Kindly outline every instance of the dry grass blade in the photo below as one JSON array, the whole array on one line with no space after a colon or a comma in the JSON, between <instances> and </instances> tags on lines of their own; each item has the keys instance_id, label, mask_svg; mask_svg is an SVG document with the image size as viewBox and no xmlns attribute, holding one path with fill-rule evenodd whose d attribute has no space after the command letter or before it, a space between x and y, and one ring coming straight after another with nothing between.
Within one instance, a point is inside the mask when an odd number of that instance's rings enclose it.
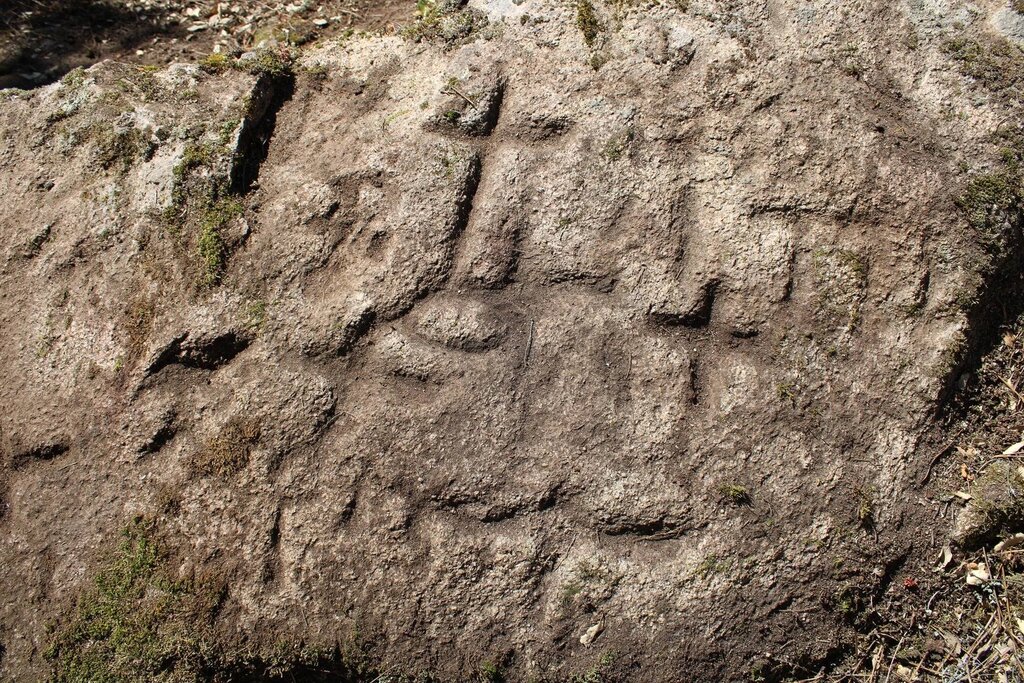
<instances>
[{"instance_id":1,"label":"dry grass blade","mask_svg":"<svg viewBox=\"0 0 1024 683\"><path fill-rule=\"evenodd\" d=\"M1016 401L1012 406L1011 410L1018 410L1024 403L1024 397L1017 391L1016 387L1005 378L1000 375L999 379L1011 393L1016 400Z\"/></svg>"}]
</instances>

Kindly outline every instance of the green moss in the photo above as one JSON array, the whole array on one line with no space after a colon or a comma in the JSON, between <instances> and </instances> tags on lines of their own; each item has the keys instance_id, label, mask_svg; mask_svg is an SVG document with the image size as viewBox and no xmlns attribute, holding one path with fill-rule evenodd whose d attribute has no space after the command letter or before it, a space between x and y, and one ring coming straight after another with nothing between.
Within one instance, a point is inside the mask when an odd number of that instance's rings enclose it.
<instances>
[{"instance_id":1,"label":"green moss","mask_svg":"<svg viewBox=\"0 0 1024 683\"><path fill-rule=\"evenodd\" d=\"M702 580L705 580L715 575L723 574L731 568L732 564L730 560L721 558L716 555L712 554L703 559L693 572L692 577L698 578Z\"/></svg>"},{"instance_id":2,"label":"green moss","mask_svg":"<svg viewBox=\"0 0 1024 683\"><path fill-rule=\"evenodd\" d=\"M225 121L221 126L219 136L219 142L222 147L226 148L230 146L235 134L242 122L240 118L235 118Z\"/></svg>"},{"instance_id":3,"label":"green moss","mask_svg":"<svg viewBox=\"0 0 1024 683\"><path fill-rule=\"evenodd\" d=\"M856 513L858 524L865 529L870 529L874 527L875 519L875 510L874 495L868 490L861 489L857 491L858 501Z\"/></svg>"},{"instance_id":4,"label":"green moss","mask_svg":"<svg viewBox=\"0 0 1024 683\"><path fill-rule=\"evenodd\" d=\"M1018 104L1024 103L1024 95L1021 87L1024 82L1024 50L1004 39L993 39L984 43L972 38L958 38L948 41L944 46L945 50L957 63L962 73L974 79L990 91Z\"/></svg>"},{"instance_id":5,"label":"green moss","mask_svg":"<svg viewBox=\"0 0 1024 683\"><path fill-rule=\"evenodd\" d=\"M995 540L1003 533L1015 532L1024 526L1024 478L1014 465L1004 461L998 461L989 465L974 483L971 489L972 497L963 516L960 542L967 548L976 548Z\"/></svg>"},{"instance_id":6,"label":"green moss","mask_svg":"<svg viewBox=\"0 0 1024 683\"><path fill-rule=\"evenodd\" d=\"M126 350L130 359L134 359L140 356L144 350L156 317L156 308L155 301L151 298L140 294L125 310L119 327L124 339Z\"/></svg>"},{"instance_id":7,"label":"green moss","mask_svg":"<svg viewBox=\"0 0 1024 683\"><path fill-rule=\"evenodd\" d=\"M439 8L436 0L417 0L416 7L416 14L418 19L422 21L429 20L439 15Z\"/></svg>"},{"instance_id":8,"label":"green moss","mask_svg":"<svg viewBox=\"0 0 1024 683\"><path fill-rule=\"evenodd\" d=\"M171 234L180 239L194 243L198 286L206 288L218 285L224 272L229 253L224 237L224 231L231 221L242 214L243 208L240 198L231 192L225 172L218 169L218 164L228 151L208 143L187 146L173 170L172 204L166 209L163 217ZM227 122L225 128L235 122Z\"/></svg>"},{"instance_id":9,"label":"green moss","mask_svg":"<svg viewBox=\"0 0 1024 683\"><path fill-rule=\"evenodd\" d=\"M218 223L214 220L208 220L202 225L198 239L198 257L202 267L201 282L204 286L214 286L219 282L222 275L226 256L226 250L220 232Z\"/></svg>"},{"instance_id":10,"label":"green moss","mask_svg":"<svg viewBox=\"0 0 1024 683\"><path fill-rule=\"evenodd\" d=\"M863 76L867 68L858 46L854 44L848 44L839 50L837 54L837 60L842 71L848 75L858 79Z\"/></svg>"},{"instance_id":11,"label":"green moss","mask_svg":"<svg viewBox=\"0 0 1024 683\"><path fill-rule=\"evenodd\" d=\"M27 258L31 258L39 254L43 246L49 239L51 235L53 224L48 222L42 230L31 238L27 243L22 251L23 255Z\"/></svg>"},{"instance_id":12,"label":"green moss","mask_svg":"<svg viewBox=\"0 0 1024 683\"><path fill-rule=\"evenodd\" d=\"M855 251L847 249L818 249L811 253L815 284L818 291L816 317L829 332L844 330L850 332L857 328L861 317L861 307L866 296L868 281L868 263L864 256Z\"/></svg>"},{"instance_id":13,"label":"green moss","mask_svg":"<svg viewBox=\"0 0 1024 683\"><path fill-rule=\"evenodd\" d=\"M189 144L184 150L181 158L172 170L173 180L172 200L175 205L182 205L186 202L185 189L185 183L190 173L205 166L211 166L216 158L214 150L208 145Z\"/></svg>"},{"instance_id":14,"label":"green moss","mask_svg":"<svg viewBox=\"0 0 1024 683\"><path fill-rule=\"evenodd\" d=\"M51 666L51 683L197 683L209 681L267 680L375 680L372 670L359 650L343 655L339 647L281 641L270 647L251 642L241 646L231 646L214 641L213 622L227 592L221 578L177 578L172 571L173 562L158 538L155 522L138 517L126 526L117 547L104 559L91 584L83 590L70 613L53 628L44 655ZM210 571L203 576L212 577L218 573Z\"/></svg>"},{"instance_id":15,"label":"green moss","mask_svg":"<svg viewBox=\"0 0 1024 683\"><path fill-rule=\"evenodd\" d=\"M620 578L604 567L584 560L576 566L569 581L562 586L560 603L563 608L567 608L578 602L585 608L592 605L593 600L606 596L606 592L617 584Z\"/></svg>"},{"instance_id":16,"label":"green moss","mask_svg":"<svg viewBox=\"0 0 1024 683\"><path fill-rule=\"evenodd\" d=\"M52 680L56 682L94 681L99 682L185 681L199 679L198 657L185 657L186 652L198 654L202 649L198 637L198 624L189 623L200 600L193 584L170 579L160 568L162 555L152 537L153 524L137 518L125 530L117 550L97 573L93 585L82 594L66 624L56 630L45 655L53 667Z\"/></svg>"},{"instance_id":17,"label":"green moss","mask_svg":"<svg viewBox=\"0 0 1024 683\"><path fill-rule=\"evenodd\" d=\"M978 228L985 228L988 224L993 210L1006 210L1019 201L1022 193L1022 181L1020 165L1015 158L1011 163L993 172L980 174L973 177L962 195L958 198L957 203L965 212L972 225Z\"/></svg>"},{"instance_id":18,"label":"green moss","mask_svg":"<svg viewBox=\"0 0 1024 683\"><path fill-rule=\"evenodd\" d=\"M481 683L500 683L504 680L504 676L499 666L491 661L486 661L481 666L478 678Z\"/></svg>"},{"instance_id":19,"label":"green moss","mask_svg":"<svg viewBox=\"0 0 1024 683\"><path fill-rule=\"evenodd\" d=\"M7 88L3 89L0 89L0 101L7 101L16 100L28 95L28 91L17 88Z\"/></svg>"},{"instance_id":20,"label":"green moss","mask_svg":"<svg viewBox=\"0 0 1024 683\"><path fill-rule=\"evenodd\" d=\"M233 67L234 60L223 54L219 53L212 53L200 61L200 67L205 71L209 73L221 73Z\"/></svg>"},{"instance_id":21,"label":"green moss","mask_svg":"<svg viewBox=\"0 0 1024 683\"><path fill-rule=\"evenodd\" d=\"M245 59L239 59L234 62L234 67L251 74L258 75L266 75L278 77L291 75L293 71L294 57L290 51L263 49L255 52L255 56Z\"/></svg>"},{"instance_id":22,"label":"green moss","mask_svg":"<svg viewBox=\"0 0 1024 683\"><path fill-rule=\"evenodd\" d=\"M597 14L593 4L590 0L577 0L576 7L577 16L576 21L576 25L583 37L584 41L588 47L593 47L599 36L605 29Z\"/></svg>"},{"instance_id":23,"label":"green moss","mask_svg":"<svg viewBox=\"0 0 1024 683\"><path fill-rule=\"evenodd\" d=\"M404 29L401 34L404 38L415 41L437 40L452 46L462 43L481 32L488 24L486 16L477 10L470 8L464 8L459 0L418 0L416 13L417 17L415 22Z\"/></svg>"},{"instance_id":24,"label":"green moss","mask_svg":"<svg viewBox=\"0 0 1024 683\"><path fill-rule=\"evenodd\" d=\"M601 153L606 160L613 162L620 160L627 155L629 148L635 137L635 133L634 129L630 127L623 130L611 137L604 146Z\"/></svg>"},{"instance_id":25,"label":"green moss","mask_svg":"<svg viewBox=\"0 0 1024 683\"><path fill-rule=\"evenodd\" d=\"M382 123L382 130L386 132L391 126L394 123L403 117L411 113L410 110L399 110L388 115ZM455 112L458 116L458 118L461 118L461 113ZM448 120L452 123L456 123L457 121ZM446 113L445 118L448 119L448 113Z\"/></svg>"},{"instance_id":26,"label":"green moss","mask_svg":"<svg viewBox=\"0 0 1024 683\"><path fill-rule=\"evenodd\" d=\"M475 157L471 156L467 158L465 154L467 150L463 147L453 145L440 148L437 153L436 159L438 175L446 179L451 179L466 172L467 164L472 165L477 163Z\"/></svg>"},{"instance_id":27,"label":"green moss","mask_svg":"<svg viewBox=\"0 0 1024 683\"><path fill-rule=\"evenodd\" d=\"M1000 246L1007 217L1024 205L1024 137L1018 134L1002 134L1000 141L1002 145L998 167L993 170L970 177L965 189L956 199L957 206L962 211L971 227L975 230L981 245L989 251L997 250Z\"/></svg>"},{"instance_id":28,"label":"green moss","mask_svg":"<svg viewBox=\"0 0 1024 683\"><path fill-rule=\"evenodd\" d=\"M231 70L241 71L255 75L267 75L275 77L289 76L294 74L294 56L290 50L263 48L254 51L243 58L232 57L219 53L213 53L202 59L199 64L201 69L207 73L218 74Z\"/></svg>"},{"instance_id":29,"label":"green moss","mask_svg":"<svg viewBox=\"0 0 1024 683\"><path fill-rule=\"evenodd\" d=\"M133 66L124 68L122 77L118 81L118 86L125 94L145 100L158 100L162 94L162 89L155 77L156 72L160 70L157 66Z\"/></svg>"},{"instance_id":30,"label":"green moss","mask_svg":"<svg viewBox=\"0 0 1024 683\"><path fill-rule=\"evenodd\" d=\"M428 39L437 35L442 14L436 0L417 0L416 7L416 19L415 23L405 28L402 33L403 37L416 41Z\"/></svg>"},{"instance_id":31,"label":"green moss","mask_svg":"<svg viewBox=\"0 0 1024 683\"><path fill-rule=\"evenodd\" d=\"M452 16L442 19L439 26L439 34L441 38L448 42L455 42L468 38L474 31L477 27L479 17L474 13L470 11L463 11Z\"/></svg>"},{"instance_id":32,"label":"green moss","mask_svg":"<svg viewBox=\"0 0 1024 683\"><path fill-rule=\"evenodd\" d=\"M855 251L847 249L840 249L835 252L837 258L853 276L857 287L862 288L866 287L868 283L868 265L863 255Z\"/></svg>"},{"instance_id":33,"label":"green moss","mask_svg":"<svg viewBox=\"0 0 1024 683\"><path fill-rule=\"evenodd\" d=\"M750 504L751 500L748 488L736 483L727 483L719 486L719 492L730 502L735 505L743 505Z\"/></svg>"},{"instance_id":34,"label":"green moss","mask_svg":"<svg viewBox=\"0 0 1024 683\"><path fill-rule=\"evenodd\" d=\"M567 606L572 603L579 594L582 593L584 587L581 582L574 580L565 584L562 588L561 597L560 601L563 606Z\"/></svg>"},{"instance_id":35,"label":"green moss","mask_svg":"<svg viewBox=\"0 0 1024 683\"><path fill-rule=\"evenodd\" d=\"M589 61L591 68L595 71L599 71L611 59L605 52L594 52L591 56Z\"/></svg>"},{"instance_id":36,"label":"green moss","mask_svg":"<svg viewBox=\"0 0 1024 683\"><path fill-rule=\"evenodd\" d=\"M1002 170L997 172L981 174L972 178L963 194L957 200L958 205L963 209L972 225L979 228L983 228L988 224L990 215L993 209L1007 209L1019 195L1019 189L1014 177Z\"/></svg>"},{"instance_id":37,"label":"green moss","mask_svg":"<svg viewBox=\"0 0 1024 683\"><path fill-rule=\"evenodd\" d=\"M245 327L253 332L257 332L262 328L266 321L267 315L267 305L264 300L260 299L248 303L244 308Z\"/></svg>"},{"instance_id":38,"label":"green moss","mask_svg":"<svg viewBox=\"0 0 1024 683\"><path fill-rule=\"evenodd\" d=\"M573 676L569 679L569 683L602 683L607 680L606 671L614 664L617 654L613 651L606 651L600 655L597 661L588 669L584 672Z\"/></svg>"},{"instance_id":39,"label":"green moss","mask_svg":"<svg viewBox=\"0 0 1024 683\"><path fill-rule=\"evenodd\" d=\"M79 88L84 83L86 72L83 67L78 67L68 72L60 81L62 87L75 89Z\"/></svg>"},{"instance_id":40,"label":"green moss","mask_svg":"<svg viewBox=\"0 0 1024 683\"><path fill-rule=\"evenodd\" d=\"M36 358L41 360L47 357L53 349L59 338L51 332L46 332L36 346Z\"/></svg>"},{"instance_id":41,"label":"green moss","mask_svg":"<svg viewBox=\"0 0 1024 683\"><path fill-rule=\"evenodd\" d=\"M154 148L139 129L133 127L125 130L120 130L104 125L96 134L96 161L103 168L107 170L115 169L125 174L137 160L149 158Z\"/></svg>"},{"instance_id":42,"label":"green moss","mask_svg":"<svg viewBox=\"0 0 1024 683\"><path fill-rule=\"evenodd\" d=\"M832 606L834 610L848 619L855 617L862 610L862 601L858 592L849 586L842 586L836 591L831 602Z\"/></svg>"},{"instance_id":43,"label":"green moss","mask_svg":"<svg viewBox=\"0 0 1024 683\"><path fill-rule=\"evenodd\" d=\"M221 232L231 220L241 215L243 206L235 197L227 197L218 201L207 208L200 219L198 239L198 257L201 269L200 279L202 285L209 287L218 284L223 274L227 255L227 251Z\"/></svg>"}]
</instances>

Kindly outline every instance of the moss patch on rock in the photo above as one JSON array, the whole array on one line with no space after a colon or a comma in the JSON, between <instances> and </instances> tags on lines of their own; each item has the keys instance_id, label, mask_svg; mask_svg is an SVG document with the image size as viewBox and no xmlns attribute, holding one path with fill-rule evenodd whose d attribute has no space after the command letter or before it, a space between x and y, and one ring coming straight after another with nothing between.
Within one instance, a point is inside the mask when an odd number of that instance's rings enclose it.
<instances>
[{"instance_id":1,"label":"moss patch on rock","mask_svg":"<svg viewBox=\"0 0 1024 683\"><path fill-rule=\"evenodd\" d=\"M404 38L416 41L439 41L453 46L466 41L488 26L487 17L477 10L464 7L465 3L458 0L418 0L416 8L416 21L401 32Z\"/></svg>"},{"instance_id":2,"label":"moss patch on rock","mask_svg":"<svg viewBox=\"0 0 1024 683\"><path fill-rule=\"evenodd\" d=\"M230 251L225 233L230 224L244 213L241 199L231 190L228 170L223 161L231 156L227 145L195 144L186 148L173 171L172 203L164 213L164 220L170 233L182 241L185 248L191 252L195 281L200 288L209 289L219 284L224 273Z\"/></svg>"},{"instance_id":3,"label":"moss patch on rock","mask_svg":"<svg viewBox=\"0 0 1024 683\"><path fill-rule=\"evenodd\" d=\"M92 584L80 597L67 622L55 631L45 656L53 665L53 681L101 681L105 682L182 681L199 680L207 655L196 616L209 613L218 596L200 589L194 582L171 579L162 567L163 555L152 538L153 524L137 518L124 530L121 542L96 575Z\"/></svg>"},{"instance_id":4,"label":"moss patch on rock","mask_svg":"<svg viewBox=\"0 0 1024 683\"><path fill-rule=\"evenodd\" d=\"M983 246L989 251L995 251L1000 248L1004 237L1006 224L1019 216L1024 206L1024 135L1019 132L1003 132L997 138L1000 145L1000 161L993 170L975 175L969 180L965 189L955 202L965 215L972 228L976 230Z\"/></svg>"},{"instance_id":5,"label":"moss patch on rock","mask_svg":"<svg viewBox=\"0 0 1024 683\"><path fill-rule=\"evenodd\" d=\"M956 542L965 548L974 549L995 540L1003 533L1024 530L1024 474L1019 467L1006 461L999 461L990 465L978 479L971 491L972 498L958 516L953 537Z\"/></svg>"},{"instance_id":6,"label":"moss patch on rock","mask_svg":"<svg viewBox=\"0 0 1024 683\"><path fill-rule=\"evenodd\" d=\"M258 76L285 77L293 75L293 71L295 55L291 50L265 48L242 54L241 56L233 56L217 53L212 54L201 60L200 67L208 73L222 73L229 70L237 70Z\"/></svg>"},{"instance_id":7,"label":"moss patch on rock","mask_svg":"<svg viewBox=\"0 0 1024 683\"><path fill-rule=\"evenodd\" d=\"M343 652L338 644L321 645L284 641L266 645L249 642L229 645L218 642L213 624L228 593L222 579L177 578L171 570L170 556L163 544L154 521L139 517L128 523L116 548L103 561L91 583L83 590L69 614L52 631L45 655L51 666L51 683L184 683L246 681L373 681L377 675L358 648Z\"/></svg>"},{"instance_id":8,"label":"moss patch on rock","mask_svg":"<svg viewBox=\"0 0 1024 683\"><path fill-rule=\"evenodd\" d=\"M192 460L192 470L200 475L226 477L238 472L248 464L251 450L259 440L261 430L259 423L254 420L237 416L230 419L218 435L205 443Z\"/></svg>"},{"instance_id":9,"label":"moss patch on rock","mask_svg":"<svg viewBox=\"0 0 1024 683\"><path fill-rule=\"evenodd\" d=\"M588 47L593 47L600 35L606 29L599 18L593 3L589 0L578 0L576 7L576 24L585 42Z\"/></svg>"},{"instance_id":10,"label":"moss patch on rock","mask_svg":"<svg viewBox=\"0 0 1024 683\"><path fill-rule=\"evenodd\" d=\"M1024 50L1004 39L993 39L983 42L973 38L962 37L948 41L944 46L946 50L958 64L962 73L976 80L990 91L1004 96L1019 104L1024 103L1024 92L1020 87L1024 82Z\"/></svg>"}]
</instances>

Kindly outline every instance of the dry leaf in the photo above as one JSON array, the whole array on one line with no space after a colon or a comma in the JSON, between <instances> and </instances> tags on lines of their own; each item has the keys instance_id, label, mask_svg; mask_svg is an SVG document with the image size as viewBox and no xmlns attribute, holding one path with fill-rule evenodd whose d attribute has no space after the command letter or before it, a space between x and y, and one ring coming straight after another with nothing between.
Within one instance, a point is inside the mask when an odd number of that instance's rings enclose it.
<instances>
[{"instance_id":1,"label":"dry leaf","mask_svg":"<svg viewBox=\"0 0 1024 683\"><path fill-rule=\"evenodd\" d=\"M941 556L938 564L933 571L937 572L941 572L949 565L952 560L952 554L950 546L947 544L942 550Z\"/></svg>"},{"instance_id":2,"label":"dry leaf","mask_svg":"<svg viewBox=\"0 0 1024 683\"><path fill-rule=\"evenodd\" d=\"M948 652L956 656L959 652L961 648L960 641L956 636L947 630L940 627L936 627L936 633L944 640Z\"/></svg>"},{"instance_id":3,"label":"dry leaf","mask_svg":"<svg viewBox=\"0 0 1024 683\"><path fill-rule=\"evenodd\" d=\"M971 500L972 496L965 492L958 491L953 493L953 495L962 500L966 502Z\"/></svg>"},{"instance_id":4,"label":"dry leaf","mask_svg":"<svg viewBox=\"0 0 1024 683\"><path fill-rule=\"evenodd\" d=\"M991 575L988 569L984 564L974 563L970 563L966 566L968 570L966 578L966 583L971 586L981 586L987 584L991 579Z\"/></svg>"},{"instance_id":5,"label":"dry leaf","mask_svg":"<svg viewBox=\"0 0 1024 683\"><path fill-rule=\"evenodd\" d=\"M994 552L1001 552L1018 546L1024 544L1024 533L1017 533L998 543L993 549Z\"/></svg>"},{"instance_id":6,"label":"dry leaf","mask_svg":"<svg viewBox=\"0 0 1024 683\"><path fill-rule=\"evenodd\" d=\"M596 623L587 629L585 633L579 639L580 643L586 646L590 644L599 636L603 629L603 623Z\"/></svg>"},{"instance_id":7,"label":"dry leaf","mask_svg":"<svg viewBox=\"0 0 1024 683\"><path fill-rule=\"evenodd\" d=\"M1015 454L1024 449L1024 441L1021 441L1014 444L1003 451L1002 455L1011 455Z\"/></svg>"}]
</instances>

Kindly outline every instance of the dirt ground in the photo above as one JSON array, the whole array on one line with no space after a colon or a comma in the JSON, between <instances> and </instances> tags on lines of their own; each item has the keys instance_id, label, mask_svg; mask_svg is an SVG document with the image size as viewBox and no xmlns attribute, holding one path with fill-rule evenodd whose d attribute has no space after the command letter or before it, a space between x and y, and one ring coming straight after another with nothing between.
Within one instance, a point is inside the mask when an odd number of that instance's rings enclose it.
<instances>
[{"instance_id":1,"label":"dirt ground","mask_svg":"<svg viewBox=\"0 0 1024 683\"><path fill-rule=\"evenodd\" d=\"M329 0L325 2L211 2L207 0L9 0L0 7L0 87L33 87L52 82L74 68L109 59L131 64L164 65L177 61L195 62L215 51L245 50L266 43L299 44L336 35L349 29L388 30L412 20L416 4L408 0Z\"/></svg>"},{"instance_id":2,"label":"dirt ground","mask_svg":"<svg viewBox=\"0 0 1024 683\"><path fill-rule=\"evenodd\" d=\"M7 680L322 681L943 681L1024 681L1024 497L1024 328L1021 281L1024 174L1022 7L1001 1L864 3L791 1L585 2L360 3L55 3L21 0L3 8L3 84L32 88L0 92L0 448L0 678Z\"/></svg>"}]
</instances>

